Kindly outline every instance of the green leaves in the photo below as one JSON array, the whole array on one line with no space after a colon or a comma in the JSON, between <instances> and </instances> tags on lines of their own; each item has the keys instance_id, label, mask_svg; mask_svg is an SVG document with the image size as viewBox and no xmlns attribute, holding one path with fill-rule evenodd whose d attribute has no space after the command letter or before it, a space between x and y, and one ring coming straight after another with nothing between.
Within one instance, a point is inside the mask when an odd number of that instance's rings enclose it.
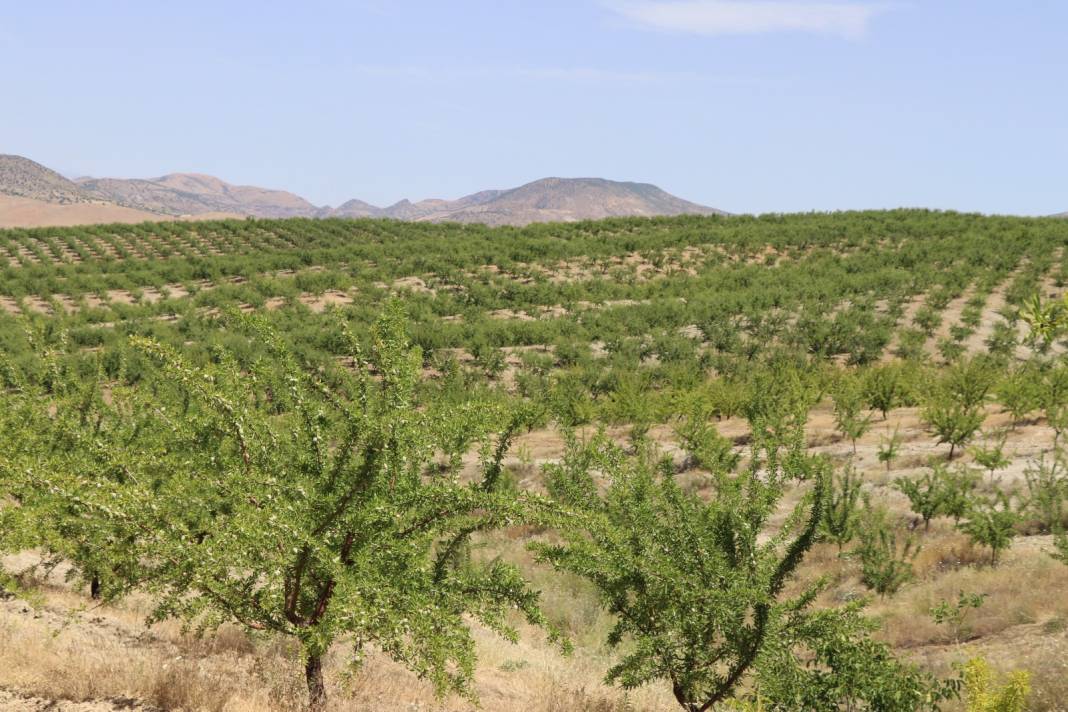
<instances>
[{"instance_id":1,"label":"green leaves","mask_svg":"<svg viewBox=\"0 0 1068 712\"><path fill-rule=\"evenodd\" d=\"M807 457L770 439L753 448L750 466L740 474L721 469L713 476L710 500L683 491L649 448L629 456L601 436L582 444L572 437L563 462L546 468L552 496L575 515L563 528L564 543L534 545L538 559L588 579L596 586L604 606L618 619L607 640L614 647L628 641L621 658L609 671L607 679L630 689L659 678L668 680L683 710L707 710L756 680L762 701L790 707L799 698L817 705L811 709L833 709L852 700L881 701L879 709L919 710L933 688L912 670L893 661L886 648L867 639L870 628L855 609L808 612L815 590L808 588L794 598L782 595L786 581L794 576L829 512L831 477L827 461ZM779 529L768 526L788 481L810 482L810 490ZM851 520L848 504L856 502L856 484L847 476L833 508ZM819 675L805 660L804 650L814 650L835 674ZM695 422L688 422L682 431L699 444L707 434ZM606 486L602 493L593 473L604 474Z\"/></svg>"},{"instance_id":2,"label":"green leaves","mask_svg":"<svg viewBox=\"0 0 1068 712\"><path fill-rule=\"evenodd\" d=\"M548 519L552 508L537 496L497 490L501 461L512 436L532 416L518 413L495 449L487 442L480 481L461 481L455 469L442 472L433 463L436 447L451 442L454 453L489 437L492 417L509 417L493 408L436 406L417 400L420 353L406 342L403 315L394 307L383 314L369 334L367 355L353 351L357 372L331 381L301 364L267 323L258 318L231 316L231 325L259 345L261 355L244 367L226 351L202 368L155 341L136 337L131 343L157 365L140 388L114 388L105 399L98 384L58 378L62 396L40 406L34 421L48 425L27 439L34 480L47 493L32 502L37 518L53 514L56 525L46 533L59 553L125 587L137 586L155 595L154 621L175 616L209 628L227 620L298 639L314 672L318 659L341 635L374 644L444 691L471 695L475 648L468 629L470 617L514 639L510 613L517 610L529 623L544 625L537 598L513 567L500 563L457 562L448 552L478 532Z\"/></svg>"},{"instance_id":3,"label":"green leaves","mask_svg":"<svg viewBox=\"0 0 1068 712\"><path fill-rule=\"evenodd\" d=\"M925 530L929 529L931 519L943 513L947 497L947 492L943 481L944 469L936 468L919 478L898 478L894 484L897 489L908 498L913 512L922 518Z\"/></svg>"},{"instance_id":4,"label":"green leaves","mask_svg":"<svg viewBox=\"0 0 1068 712\"><path fill-rule=\"evenodd\" d=\"M1019 513L1013 509L1009 496L997 490L992 497L974 499L964 519L958 526L974 543L988 547L991 552L990 565L996 565L1000 553L1010 547L1016 535L1015 527L1020 519Z\"/></svg>"},{"instance_id":5,"label":"green leaves","mask_svg":"<svg viewBox=\"0 0 1068 712\"><path fill-rule=\"evenodd\" d=\"M987 596L985 593L967 593L961 590L955 602L943 600L930 609L931 618L937 623L948 625L952 630L955 643L959 644L963 637L968 636L968 629L965 624L968 614L982 606Z\"/></svg>"},{"instance_id":6,"label":"green leaves","mask_svg":"<svg viewBox=\"0 0 1068 712\"><path fill-rule=\"evenodd\" d=\"M866 506L863 515L864 525L859 534L860 545L855 552L861 563L861 579L867 587L882 596L892 595L915 576L912 564L920 549L912 535L899 532L885 510Z\"/></svg>"},{"instance_id":7,"label":"green leaves","mask_svg":"<svg viewBox=\"0 0 1068 712\"><path fill-rule=\"evenodd\" d=\"M1025 303L1020 310L1020 317L1029 327L1029 342L1046 353L1053 343L1068 327L1068 299L1060 302L1056 301L1044 302L1038 294L1033 294Z\"/></svg>"},{"instance_id":8,"label":"green leaves","mask_svg":"<svg viewBox=\"0 0 1068 712\"><path fill-rule=\"evenodd\" d=\"M687 709L701 709L730 695L754 661L777 619L781 588L812 542L826 489L826 473L810 474L816 490L791 517L792 540L784 529L764 543L757 539L781 491L776 483L783 475L773 476L770 483L754 471L718 481L715 501L707 503L681 490L670 476L664 473L648 450L632 458L600 438L585 446L573 442L562 464L549 469L551 492L565 506L578 508L577 522L565 530L567 543L558 546L540 545L534 548L540 559L589 579L597 586L607 609L618 617L608 643L615 645L632 638L635 646L609 672L609 679L627 687L636 687L659 677L670 679L680 703ZM593 468L606 473L610 479L607 491L599 497L590 474ZM766 462L779 462L773 454Z\"/></svg>"},{"instance_id":9,"label":"green leaves","mask_svg":"<svg viewBox=\"0 0 1068 712\"><path fill-rule=\"evenodd\" d=\"M1013 672L1004 680L998 680L990 666L984 658L973 658L964 667L964 694L967 712L1023 712L1030 696L1030 674L1022 671Z\"/></svg>"},{"instance_id":10,"label":"green leaves","mask_svg":"<svg viewBox=\"0 0 1068 712\"><path fill-rule=\"evenodd\" d=\"M851 466L834 475L827 503L821 522L821 533L836 544L840 555L844 546L852 541L858 529L860 514L858 507L861 493L861 482L855 470Z\"/></svg>"}]
</instances>

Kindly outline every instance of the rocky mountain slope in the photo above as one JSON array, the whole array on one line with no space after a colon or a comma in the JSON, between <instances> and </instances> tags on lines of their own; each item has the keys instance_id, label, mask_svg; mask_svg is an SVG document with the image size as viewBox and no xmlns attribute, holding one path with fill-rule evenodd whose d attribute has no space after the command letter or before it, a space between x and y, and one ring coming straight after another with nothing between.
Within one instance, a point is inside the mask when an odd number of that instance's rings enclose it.
<instances>
[{"instance_id":1,"label":"rocky mountain slope","mask_svg":"<svg viewBox=\"0 0 1068 712\"><path fill-rule=\"evenodd\" d=\"M88 203L92 200L73 182L52 170L27 158L15 155L0 155L0 194L60 204Z\"/></svg>"},{"instance_id":2,"label":"rocky mountain slope","mask_svg":"<svg viewBox=\"0 0 1068 712\"><path fill-rule=\"evenodd\" d=\"M151 179L78 179L81 190L95 197L129 207L170 215L194 215L212 212L218 212L274 218L317 215L319 208L292 193L249 186L235 186L209 175L178 173Z\"/></svg>"},{"instance_id":3,"label":"rocky mountain slope","mask_svg":"<svg viewBox=\"0 0 1068 712\"><path fill-rule=\"evenodd\" d=\"M447 211L428 216L423 219L517 225L546 221L571 221L626 216L663 216L685 214L724 214L720 211L680 199L650 184L611 181L597 178L546 178L506 191L496 191L485 199L458 206L453 204Z\"/></svg>"}]
</instances>

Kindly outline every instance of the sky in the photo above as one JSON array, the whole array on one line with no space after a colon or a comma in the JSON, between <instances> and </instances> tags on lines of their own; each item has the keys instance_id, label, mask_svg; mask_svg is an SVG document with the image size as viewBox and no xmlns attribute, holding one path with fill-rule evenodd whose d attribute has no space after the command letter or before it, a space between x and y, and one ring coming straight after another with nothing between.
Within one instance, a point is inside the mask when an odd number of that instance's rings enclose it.
<instances>
[{"instance_id":1,"label":"sky","mask_svg":"<svg viewBox=\"0 0 1068 712\"><path fill-rule=\"evenodd\" d=\"M680 197L733 212L782 212L914 206L984 212L1040 215L1068 210L1068 2L1053 0L328 0L278 1L0 0L0 153L22 154L71 176L150 177L180 171L210 173L230 182L291 190L318 204L336 205L353 197L384 206L403 198L454 198L483 189L511 187L545 176L592 176L654 183Z\"/></svg>"}]
</instances>

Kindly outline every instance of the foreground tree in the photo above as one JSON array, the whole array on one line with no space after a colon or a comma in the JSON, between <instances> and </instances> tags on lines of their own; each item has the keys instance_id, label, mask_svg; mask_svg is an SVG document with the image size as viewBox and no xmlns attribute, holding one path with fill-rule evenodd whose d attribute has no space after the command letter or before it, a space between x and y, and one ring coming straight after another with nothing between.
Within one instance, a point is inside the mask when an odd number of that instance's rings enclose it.
<instances>
[{"instance_id":1,"label":"foreground tree","mask_svg":"<svg viewBox=\"0 0 1068 712\"><path fill-rule=\"evenodd\" d=\"M432 682L438 690L473 696L474 644L467 626L472 618L514 639L506 613L518 608L530 623L544 624L536 598L514 568L495 561L485 565L457 561L456 553L474 533L530 519L546 509L543 499L498 491L500 461L519 422L515 420L485 459L482 479L467 483L433 465L434 443L458 436L446 410L422 407L416 396L421 355L405 341L403 318L391 310L373 328L367 357L354 345L356 376L341 373L330 379L302 368L277 336L262 322L242 319L241 325L260 348L263 356L242 368L225 353L213 367L197 368L156 342L140 339L133 343L160 366L151 386L128 394L131 411L152 413L123 450L96 453L96 467L87 472L82 458L56 458L35 476L42 486L82 508L93 519L127 534L141 567L136 583L157 597L152 620L177 617L207 629L226 621L295 638L302 648L311 710L325 707L323 657L337 639L345 639L357 664L369 643ZM101 463L123 472L123 478L99 478Z\"/></svg>"},{"instance_id":2,"label":"foreground tree","mask_svg":"<svg viewBox=\"0 0 1068 712\"><path fill-rule=\"evenodd\" d=\"M787 449L769 441L758 441L745 472L714 475L710 500L686 492L675 482L670 461L659 461L650 449L631 457L601 437L584 446L572 440L562 464L548 468L550 490L561 505L576 513L581 526L565 527L562 545L536 544L536 556L560 569L586 577L597 587L604 606L618 618L607 642L614 647L628 641L623 658L609 670L608 680L630 689L660 678L669 681L678 704L688 712L702 712L754 691L766 709L838 710L846 708L911 711L931 708L949 692L893 658L885 647L868 637L872 628L856 606L817 611L809 608L819 588L812 587L793 597L783 592L816 539L827 502L830 480L828 461L804 456L798 442ZM805 483L810 489L780 529L768 525L790 483ZM591 472L608 476L608 490L600 495Z\"/></svg>"}]
</instances>

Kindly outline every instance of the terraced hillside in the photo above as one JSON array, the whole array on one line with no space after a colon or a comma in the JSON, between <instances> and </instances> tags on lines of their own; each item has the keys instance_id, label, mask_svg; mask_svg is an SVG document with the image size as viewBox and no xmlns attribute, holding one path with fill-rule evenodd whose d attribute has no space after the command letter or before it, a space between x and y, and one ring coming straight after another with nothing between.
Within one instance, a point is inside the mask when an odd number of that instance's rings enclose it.
<instances>
[{"instance_id":1,"label":"terraced hillside","mask_svg":"<svg viewBox=\"0 0 1068 712\"><path fill-rule=\"evenodd\" d=\"M690 612L669 608L694 590L719 591L697 555L689 567L657 558L703 551L701 508L730 495L729 481L759 482L777 467L759 448L771 440L829 471L827 503L815 505L824 480L812 473L781 482L759 532L798 533L809 505L818 522L803 561L774 596L838 615L863 601L877 641L921 673L952 679L957 666L980 655L998 670L1031 673L1030 710L1066 710L1068 556L1067 372L1063 300L1068 279L1068 221L915 211L761 217L690 216L505 227L338 219L238 220L0 231L0 372L9 413L36 413L42 425L126 421L126 404L152 402L161 417L120 432L126 444L182 411L199 428L210 419L190 401L159 376L159 354L176 354L213 389L248 379L246 436L175 428L179 450L152 440L151 457L107 460L97 440L86 438L86 458L104 458L121 477L83 490L86 501L113 486L115 502L171 486L156 459L178 472L191 461L210 496L184 489L181 510L235 518L234 533L265 505L259 489L220 506L228 481L262 465L243 440L288 417L298 380L274 380L281 352L321 389L362 393L349 376L366 372L366 383L405 383L396 372L364 361L382 348L377 322L399 302L416 357L418 413L459 412L456 429L433 441L426 482L479 483L499 441L500 468L485 489L499 496L544 496L605 526L626 498L642 497L647 517L593 541L624 547L572 569L527 547L572 540L557 519L469 532L456 572L507 561L538 589L547 619L570 637L576 649L569 658L517 615L518 644L505 643L488 625L472 623L472 688L488 710L677 710L680 687L658 674L628 692L604 679L624 655L661 648L635 644L664 622L636 617L617 648L606 643L627 602L666 589L658 610L684 630L656 640L698 635L685 622L714 596L695 597ZM0 652L0 687L33 700L98 700L133 695L133 704L206 709L299 709L306 703L297 639L248 630L246 609L206 639L191 638L174 623L142 624L158 590L141 590L80 615L98 561L49 530L47 541L64 561L55 569L29 571L47 545L17 546L5 565L43 598L43 613L17 603L0 605ZM433 685L404 667L405 658L377 627L362 651L365 666L347 677L348 638L323 653L327 685L335 709L476 709L462 696L435 702ZM285 479L314 484L312 456L244 481L298 508L315 496L285 497ZM639 544L647 528L657 537L607 594L589 570ZM8 457L34 473L82 460L8 447ZM730 690L737 704L780 693L755 672ZM296 409L294 437L330 424L326 397L314 417ZM22 416L0 417L0 432L35 437ZM495 440L515 413L524 415L511 440ZM37 487L15 492L28 510ZM59 373L78 375L68 392ZM274 558L274 546L247 554ZM45 496L42 511L62 511ZM583 497L566 499L568 482ZM465 437L469 425L486 438Z\"/></svg>"}]
</instances>

